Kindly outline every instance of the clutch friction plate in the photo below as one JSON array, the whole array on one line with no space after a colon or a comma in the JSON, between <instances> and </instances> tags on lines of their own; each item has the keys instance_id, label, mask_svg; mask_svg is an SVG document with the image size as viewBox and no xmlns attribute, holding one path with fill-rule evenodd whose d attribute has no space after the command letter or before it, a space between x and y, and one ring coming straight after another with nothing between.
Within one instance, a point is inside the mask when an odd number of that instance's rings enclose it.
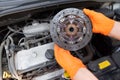
<instances>
[{"instance_id":1,"label":"clutch friction plate","mask_svg":"<svg viewBox=\"0 0 120 80\"><path fill-rule=\"evenodd\" d=\"M79 50L80 49L86 46L91 39L92 35L92 26L90 21L88 17L84 14L82 10L75 8L69 8L65 9L57 13L52 20L50 24L50 33L53 40L53 41L61 47L68 50L73 51Z\"/></svg>"}]
</instances>

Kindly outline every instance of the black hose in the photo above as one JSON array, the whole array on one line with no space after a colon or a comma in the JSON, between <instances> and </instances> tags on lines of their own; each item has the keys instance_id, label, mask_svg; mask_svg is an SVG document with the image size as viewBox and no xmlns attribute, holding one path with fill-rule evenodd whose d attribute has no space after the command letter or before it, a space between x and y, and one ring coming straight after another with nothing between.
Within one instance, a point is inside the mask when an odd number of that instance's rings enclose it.
<instances>
[{"instance_id":1,"label":"black hose","mask_svg":"<svg viewBox=\"0 0 120 80\"><path fill-rule=\"evenodd\" d=\"M88 44L85 48L87 54L84 58L80 53L80 52L75 51L77 52L75 52L78 57L84 62L82 63L87 63L93 58L94 52L90 44Z\"/></svg>"},{"instance_id":2,"label":"black hose","mask_svg":"<svg viewBox=\"0 0 120 80\"><path fill-rule=\"evenodd\" d=\"M93 57L94 52L93 51L90 45L87 45L85 48L87 52L87 56L84 57L83 62L86 63L90 61Z\"/></svg>"}]
</instances>

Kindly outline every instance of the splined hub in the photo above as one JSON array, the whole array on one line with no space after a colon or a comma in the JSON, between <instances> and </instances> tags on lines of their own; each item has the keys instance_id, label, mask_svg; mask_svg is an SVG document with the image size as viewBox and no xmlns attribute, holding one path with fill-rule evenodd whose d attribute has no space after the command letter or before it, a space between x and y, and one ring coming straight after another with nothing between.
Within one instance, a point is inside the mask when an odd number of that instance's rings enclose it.
<instances>
[{"instance_id":1,"label":"splined hub","mask_svg":"<svg viewBox=\"0 0 120 80\"><path fill-rule=\"evenodd\" d=\"M51 36L54 42L59 45L59 46L63 48L71 51L75 51L80 49L86 46L90 40L92 36L92 30L90 21L86 15L79 9L73 8L68 8L66 9L65 9L56 14L51 22L50 31Z\"/></svg>"}]
</instances>

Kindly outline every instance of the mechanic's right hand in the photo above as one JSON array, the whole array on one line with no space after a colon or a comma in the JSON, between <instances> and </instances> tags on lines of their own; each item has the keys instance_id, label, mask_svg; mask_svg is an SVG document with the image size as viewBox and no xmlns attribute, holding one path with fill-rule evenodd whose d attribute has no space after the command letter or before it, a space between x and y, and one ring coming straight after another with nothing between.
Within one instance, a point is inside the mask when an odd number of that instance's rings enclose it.
<instances>
[{"instance_id":1,"label":"mechanic's right hand","mask_svg":"<svg viewBox=\"0 0 120 80\"><path fill-rule=\"evenodd\" d=\"M111 31L114 25L115 21L111 19L110 19L102 14L103 13L96 12L92 10L87 9L83 9L83 11L90 19L92 23L93 28L93 32L96 33L100 33L107 36L107 34L108 36Z\"/></svg>"}]
</instances>

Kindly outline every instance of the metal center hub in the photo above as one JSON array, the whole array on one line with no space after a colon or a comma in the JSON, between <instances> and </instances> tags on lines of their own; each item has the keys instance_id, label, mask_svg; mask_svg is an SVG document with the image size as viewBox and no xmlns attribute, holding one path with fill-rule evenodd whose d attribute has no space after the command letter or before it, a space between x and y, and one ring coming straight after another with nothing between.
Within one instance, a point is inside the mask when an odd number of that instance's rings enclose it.
<instances>
[{"instance_id":1,"label":"metal center hub","mask_svg":"<svg viewBox=\"0 0 120 80\"><path fill-rule=\"evenodd\" d=\"M77 35L78 29L78 27L74 24L69 24L69 26L68 24L66 28L65 26L65 31L68 36L73 36Z\"/></svg>"}]
</instances>

